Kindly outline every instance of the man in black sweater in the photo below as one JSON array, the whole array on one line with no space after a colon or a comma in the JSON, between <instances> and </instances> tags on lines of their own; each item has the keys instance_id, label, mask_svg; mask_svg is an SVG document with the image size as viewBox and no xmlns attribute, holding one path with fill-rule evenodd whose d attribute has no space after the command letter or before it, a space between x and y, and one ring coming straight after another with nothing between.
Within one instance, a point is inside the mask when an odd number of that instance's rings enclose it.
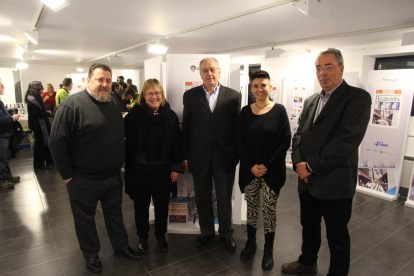
<instances>
[{"instance_id":1,"label":"man in black sweater","mask_svg":"<svg viewBox=\"0 0 414 276\"><path fill-rule=\"evenodd\" d=\"M102 266L98 256L100 245L95 223L95 213L98 202L100 199L107 230L114 252L136 260L141 258L140 254L129 247L128 242L128 236L123 221L121 205L123 181L120 174L120 170L125 158L124 135L124 126L122 117L116 105L111 99L112 76L110 67L104 64L91 64L89 71L88 84L86 90L68 97L58 108L53 124L49 142L49 146L57 168L66 184L74 218L77 237L86 262L87 268L94 272L102 271Z\"/></svg>"}]
</instances>

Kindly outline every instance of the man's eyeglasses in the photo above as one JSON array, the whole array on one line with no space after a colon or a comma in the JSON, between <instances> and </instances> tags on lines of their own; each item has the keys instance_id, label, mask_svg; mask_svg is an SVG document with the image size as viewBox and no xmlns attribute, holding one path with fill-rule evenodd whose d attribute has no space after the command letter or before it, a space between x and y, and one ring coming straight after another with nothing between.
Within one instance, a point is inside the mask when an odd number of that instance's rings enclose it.
<instances>
[{"instance_id":1,"label":"man's eyeglasses","mask_svg":"<svg viewBox=\"0 0 414 276\"><path fill-rule=\"evenodd\" d=\"M324 72L328 72L332 71L332 69L337 65L328 65L324 67L317 67L316 70L317 73L321 73L323 69L324 70L326 71Z\"/></svg>"},{"instance_id":2,"label":"man's eyeglasses","mask_svg":"<svg viewBox=\"0 0 414 276\"><path fill-rule=\"evenodd\" d=\"M212 68L205 68L200 71L205 74L209 72L210 71L211 73L215 73L216 71L217 70L221 68L210 67Z\"/></svg>"},{"instance_id":3,"label":"man's eyeglasses","mask_svg":"<svg viewBox=\"0 0 414 276\"><path fill-rule=\"evenodd\" d=\"M161 91L157 91L153 92L145 92L145 94L146 96L151 97L154 95L157 97L160 97L162 93Z\"/></svg>"}]
</instances>

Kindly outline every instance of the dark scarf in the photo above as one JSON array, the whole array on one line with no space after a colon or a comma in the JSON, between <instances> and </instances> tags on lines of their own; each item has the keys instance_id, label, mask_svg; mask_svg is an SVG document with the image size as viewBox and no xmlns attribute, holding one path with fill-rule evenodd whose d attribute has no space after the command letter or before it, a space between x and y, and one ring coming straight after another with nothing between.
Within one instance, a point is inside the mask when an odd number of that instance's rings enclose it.
<instances>
[{"instance_id":1,"label":"dark scarf","mask_svg":"<svg viewBox=\"0 0 414 276\"><path fill-rule=\"evenodd\" d=\"M42 118L38 118L41 129L44 142L45 145L48 145L49 136L51 129L51 125L49 119ZM27 98L27 100L34 104L34 105L40 109L45 113L46 113L46 110L45 105L41 97L40 96L30 95Z\"/></svg>"},{"instance_id":2,"label":"dark scarf","mask_svg":"<svg viewBox=\"0 0 414 276\"><path fill-rule=\"evenodd\" d=\"M165 105L160 107L156 114L146 103L144 98L142 100L138 111L136 124L137 122L139 130L138 139L138 152L142 152L147 153L147 161L155 161L159 160L165 162L171 162L171 148L174 137L174 126L171 120L169 120L170 116L170 107L169 103L165 103Z\"/></svg>"}]
</instances>

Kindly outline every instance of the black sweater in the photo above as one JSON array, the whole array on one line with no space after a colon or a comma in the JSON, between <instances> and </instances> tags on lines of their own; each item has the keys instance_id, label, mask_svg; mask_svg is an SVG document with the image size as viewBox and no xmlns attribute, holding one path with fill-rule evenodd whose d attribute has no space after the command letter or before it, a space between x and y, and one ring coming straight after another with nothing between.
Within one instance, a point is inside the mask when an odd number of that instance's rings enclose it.
<instances>
[{"instance_id":1,"label":"black sweater","mask_svg":"<svg viewBox=\"0 0 414 276\"><path fill-rule=\"evenodd\" d=\"M268 187L278 193L285 183L286 177L286 163L285 159L287 150L290 147L291 139L290 125L286 111L283 105L275 104L269 112L261 115L255 115L252 111L250 106L244 106L240 114L236 138L236 144L241 158L239 174L239 183L242 194L245 188L255 177L251 171L252 166L262 164L269 170L263 177Z\"/></svg>"},{"instance_id":2,"label":"black sweater","mask_svg":"<svg viewBox=\"0 0 414 276\"><path fill-rule=\"evenodd\" d=\"M119 173L125 158L124 135L124 128L123 119L116 105L113 101L105 102L99 102L90 96L86 90L70 96L61 103L58 108L53 122L49 145L57 170L60 172L64 180L71 178L76 175L91 179L101 179L109 177Z\"/></svg>"}]
</instances>

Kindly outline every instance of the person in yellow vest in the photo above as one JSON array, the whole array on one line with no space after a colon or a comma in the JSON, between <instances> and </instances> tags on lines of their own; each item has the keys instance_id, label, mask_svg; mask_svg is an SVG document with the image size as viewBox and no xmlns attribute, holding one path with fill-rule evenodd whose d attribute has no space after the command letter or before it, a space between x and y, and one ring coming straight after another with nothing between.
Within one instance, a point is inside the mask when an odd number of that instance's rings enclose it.
<instances>
[{"instance_id":1,"label":"person in yellow vest","mask_svg":"<svg viewBox=\"0 0 414 276\"><path fill-rule=\"evenodd\" d=\"M73 87L73 83L71 78L65 78L62 82L63 87L57 91L56 96L56 106L59 106L60 103L69 96L69 92L72 88Z\"/></svg>"}]
</instances>

